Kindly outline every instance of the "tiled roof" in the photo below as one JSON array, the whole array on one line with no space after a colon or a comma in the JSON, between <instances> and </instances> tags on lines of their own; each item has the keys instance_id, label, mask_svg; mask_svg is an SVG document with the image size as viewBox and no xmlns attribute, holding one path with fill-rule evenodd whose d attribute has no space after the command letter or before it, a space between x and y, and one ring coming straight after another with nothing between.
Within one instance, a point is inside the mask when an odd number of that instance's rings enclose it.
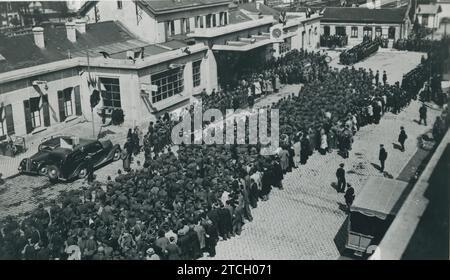
<instances>
[{"instance_id":1,"label":"tiled roof","mask_svg":"<svg viewBox=\"0 0 450 280\"><path fill-rule=\"evenodd\" d=\"M150 47L148 43L137 39L122 28L116 22L110 21L98 23L86 25L86 34L77 33L77 40L74 44L68 40L65 26L46 27L44 31L45 45L45 49L41 49L36 46L34 42L33 34L29 34L12 37L1 36L0 41L0 54L6 59L0 62L0 73L22 68L29 67L60 60L67 59L70 53L71 57L78 57L85 56L87 50L93 56L101 56L100 51L104 51L112 55L130 50L140 49L142 47L147 47L145 54L155 54L163 52L168 50L154 46Z\"/></svg>"},{"instance_id":2,"label":"tiled roof","mask_svg":"<svg viewBox=\"0 0 450 280\"><path fill-rule=\"evenodd\" d=\"M346 22L369 23L403 23L406 17L407 7L396 8L388 9L374 9L351 7L328 7L325 8L321 22Z\"/></svg>"}]
</instances>

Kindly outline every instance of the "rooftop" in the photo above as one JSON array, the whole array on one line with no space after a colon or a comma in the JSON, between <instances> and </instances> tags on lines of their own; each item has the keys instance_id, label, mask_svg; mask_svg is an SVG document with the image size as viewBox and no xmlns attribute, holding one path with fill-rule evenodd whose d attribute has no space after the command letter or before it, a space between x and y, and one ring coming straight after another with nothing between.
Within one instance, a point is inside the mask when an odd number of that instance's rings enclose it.
<instances>
[{"instance_id":1,"label":"rooftop","mask_svg":"<svg viewBox=\"0 0 450 280\"><path fill-rule=\"evenodd\" d=\"M395 8L389 8L373 9L354 7L326 7L323 13L322 22L346 22L369 23L403 23L407 15L407 7Z\"/></svg>"},{"instance_id":2,"label":"rooftop","mask_svg":"<svg viewBox=\"0 0 450 280\"><path fill-rule=\"evenodd\" d=\"M440 6L439 5L431 4L419 4L417 8L417 14L436 14L441 12L442 11Z\"/></svg>"},{"instance_id":3,"label":"rooftop","mask_svg":"<svg viewBox=\"0 0 450 280\"><path fill-rule=\"evenodd\" d=\"M215 6L228 5L233 1L230 0L135 0L141 7L147 10L156 15L174 12L182 10L188 10L206 7L211 7ZM84 15L99 1L86 1L83 5L78 12L80 15Z\"/></svg>"},{"instance_id":4,"label":"rooftop","mask_svg":"<svg viewBox=\"0 0 450 280\"><path fill-rule=\"evenodd\" d=\"M247 3L239 4L240 9L245 10L249 12L254 13L265 15L270 15L275 17L279 17L281 12L275 9L270 7L263 4L262 3L258 5L256 2L250 2L252 3Z\"/></svg>"},{"instance_id":5,"label":"rooftop","mask_svg":"<svg viewBox=\"0 0 450 280\"><path fill-rule=\"evenodd\" d=\"M65 25L60 25L48 26L44 28L45 48L41 49L35 45L33 34L31 33L9 37L1 35L0 44L0 53L4 60L0 60L0 73L66 59L70 57L85 57L88 50L91 57L101 56L100 51L104 51L116 58L126 58L125 52L128 50L138 50L143 47L145 55L162 53L168 50L137 39L131 34L126 31L119 23L112 21L104 22L86 25L86 33L82 34L77 31L77 40L74 44L68 40Z\"/></svg>"}]
</instances>

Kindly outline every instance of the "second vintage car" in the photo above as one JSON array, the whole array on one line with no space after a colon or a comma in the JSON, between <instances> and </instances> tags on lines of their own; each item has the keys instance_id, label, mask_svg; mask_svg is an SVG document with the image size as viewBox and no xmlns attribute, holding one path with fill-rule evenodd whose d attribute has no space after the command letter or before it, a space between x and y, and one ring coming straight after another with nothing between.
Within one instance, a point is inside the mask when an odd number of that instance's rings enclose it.
<instances>
[{"instance_id":1,"label":"second vintage car","mask_svg":"<svg viewBox=\"0 0 450 280\"><path fill-rule=\"evenodd\" d=\"M20 173L29 174L34 174L48 176L51 181L64 180L73 180L86 177L88 173L89 161L90 160L95 170L96 169L115 160L119 160L121 156L121 150L119 145L114 145L108 140L104 141L85 139L69 136L56 136L44 141L39 145L38 152L29 158L23 159L18 168Z\"/></svg>"}]
</instances>

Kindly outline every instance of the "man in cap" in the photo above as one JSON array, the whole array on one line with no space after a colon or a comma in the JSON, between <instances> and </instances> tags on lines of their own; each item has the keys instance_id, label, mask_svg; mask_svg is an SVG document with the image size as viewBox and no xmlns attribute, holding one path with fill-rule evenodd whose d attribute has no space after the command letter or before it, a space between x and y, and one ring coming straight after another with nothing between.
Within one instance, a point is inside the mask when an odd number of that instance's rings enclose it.
<instances>
[{"instance_id":1,"label":"man in cap","mask_svg":"<svg viewBox=\"0 0 450 280\"><path fill-rule=\"evenodd\" d=\"M146 255L145 259L148 260L158 260L162 259L155 253L155 250L151 247L146 250Z\"/></svg>"},{"instance_id":2,"label":"man in cap","mask_svg":"<svg viewBox=\"0 0 450 280\"><path fill-rule=\"evenodd\" d=\"M382 172L383 174L385 167L385 162L387 158L388 154L385 149L383 144L380 144L379 158L380 162L380 172Z\"/></svg>"},{"instance_id":3,"label":"man in cap","mask_svg":"<svg viewBox=\"0 0 450 280\"><path fill-rule=\"evenodd\" d=\"M427 108L425 104L426 103L423 103L419 110L419 115L420 117L419 124L422 124L422 120L423 120L426 127L427 123Z\"/></svg>"},{"instance_id":4,"label":"man in cap","mask_svg":"<svg viewBox=\"0 0 450 280\"><path fill-rule=\"evenodd\" d=\"M354 188L352 187L350 183L348 183L347 186L347 192L346 190L344 197L346 202L347 208L348 213L350 210L350 208L354 200L355 196L354 192Z\"/></svg>"},{"instance_id":5,"label":"man in cap","mask_svg":"<svg viewBox=\"0 0 450 280\"><path fill-rule=\"evenodd\" d=\"M403 126L401 126L401 128L399 129L401 129L400 133L398 137L398 141L401 145L401 151L403 152L405 151L405 147L404 145L407 138L407 135Z\"/></svg>"},{"instance_id":6,"label":"man in cap","mask_svg":"<svg viewBox=\"0 0 450 280\"><path fill-rule=\"evenodd\" d=\"M346 181L345 176L344 163L341 163L339 168L338 168L336 172L337 182L337 191L342 193L345 191Z\"/></svg>"}]
</instances>

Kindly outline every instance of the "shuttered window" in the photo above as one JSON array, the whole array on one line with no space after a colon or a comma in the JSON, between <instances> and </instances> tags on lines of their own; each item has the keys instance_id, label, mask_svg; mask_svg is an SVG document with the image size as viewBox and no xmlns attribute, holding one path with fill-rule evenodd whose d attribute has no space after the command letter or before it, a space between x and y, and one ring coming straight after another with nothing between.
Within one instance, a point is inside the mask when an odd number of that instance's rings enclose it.
<instances>
[{"instance_id":1,"label":"shuttered window","mask_svg":"<svg viewBox=\"0 0 450 280\"><path fill-rule=\"evenodd\" d=\"M81 100L80 91L80 86L76 86L75 88L74 86L74 90L75 108L75 113L77 116L81 116L82 114Z\"/></svg>"},{"instance_id":2,"label":"shuttered window","mask_svg":"<svg viewBox=\"0 0 450 280\"><path fill-rule=\"evenodd\" d=\"M36 128L40 127L42 124L41 114L40 105L40 98L38 97L34 98L31 98L30 101L30 106L31 120L33 130L35 128Z\"/></svg>"},{"instance_id":3,"label":"shuttered window","mask_svg":"<svg viewBox=\"0 0 450 280\"><path fill-rule=\"evenodd\" d=\"M10 104L5 107L4 113L6 124L7 133L8 135L12 135L15 134L14 123L12 107L12 105Z\"/></svg>"},{"instance_id":4,"label":"shuttered window","mask_svg":"<svg viewBox=\"0 0 450 280\"><path fill-rule=\"evenodd\" d=\"M60 116L60 120L61 122L65 120L68 117L73 115L72 93L73 89L74 88L67 88L62 91L58 91L58 103Z\"/></svg>"}]
</instances>

